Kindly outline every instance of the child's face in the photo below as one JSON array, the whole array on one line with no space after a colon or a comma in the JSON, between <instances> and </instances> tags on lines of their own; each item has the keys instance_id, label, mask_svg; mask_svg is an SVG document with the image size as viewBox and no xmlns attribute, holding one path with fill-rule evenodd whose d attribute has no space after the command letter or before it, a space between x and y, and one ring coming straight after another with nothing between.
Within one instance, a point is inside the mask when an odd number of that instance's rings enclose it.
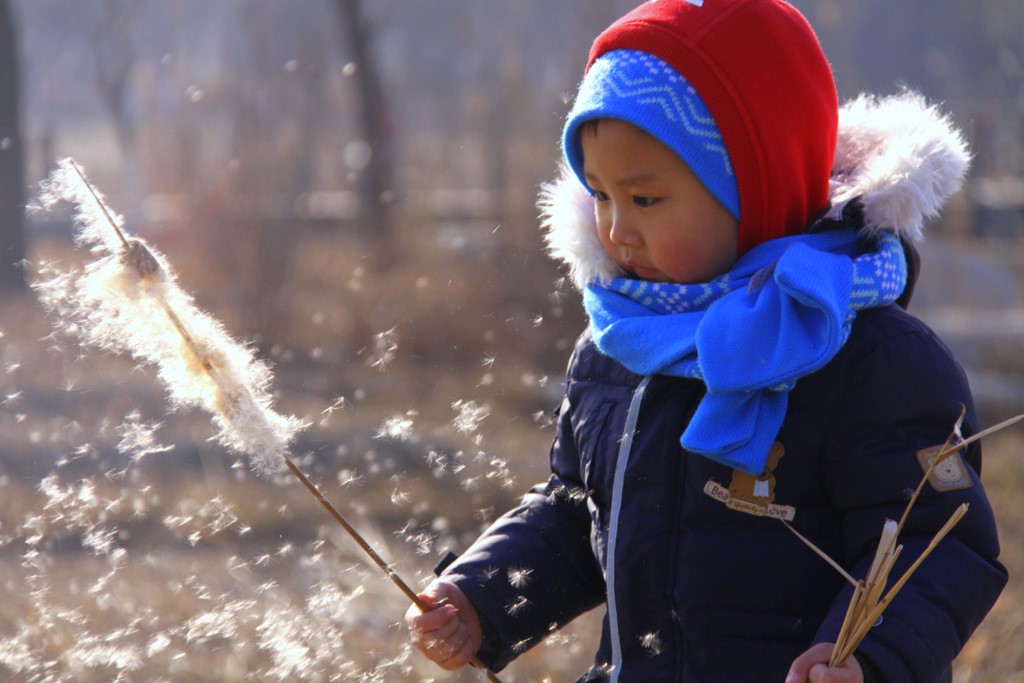
<instances>
[{"instance_id":1,"label":"child's face","mask_svg":"<svg viewBox=\"0 0 1024 683\"><path fill-rule=\"evenodd\" d=\"M584 125L580 130L584 176L595 193L595 211L600 241L607 252L630 277L645 280L690 284L708 281L728 271L737 258L738 242L738 222L709 192L681 158L653 137L631 124L615 119L602 119Z\"/></svg>"}]
</instances>

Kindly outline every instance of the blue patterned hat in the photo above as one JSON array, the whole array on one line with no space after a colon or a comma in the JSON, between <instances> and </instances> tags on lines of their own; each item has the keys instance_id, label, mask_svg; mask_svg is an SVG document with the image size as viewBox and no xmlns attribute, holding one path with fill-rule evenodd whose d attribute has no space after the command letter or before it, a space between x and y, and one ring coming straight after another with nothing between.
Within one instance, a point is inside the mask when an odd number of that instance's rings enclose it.
<instances>
[{"instance_id":1,"label":"blue patterned hat","mask_svg":"<svg viewBox=\"0 0 1024 683\"><path fill-rule=\"evenodd\" d=\"M581 83L574 105L567 118L563 134L563 151L570 166L584 186L582 149L579 138L579 126L586 121L601 118L613 118L631 123L654 137L681 157L712 195L738 220L740 213L739 190L730 160L720 132L710 112L691 84L669 64L654 55L639 50L621 49L606 53L594 62Z\"/></svg>"}]
</instances>

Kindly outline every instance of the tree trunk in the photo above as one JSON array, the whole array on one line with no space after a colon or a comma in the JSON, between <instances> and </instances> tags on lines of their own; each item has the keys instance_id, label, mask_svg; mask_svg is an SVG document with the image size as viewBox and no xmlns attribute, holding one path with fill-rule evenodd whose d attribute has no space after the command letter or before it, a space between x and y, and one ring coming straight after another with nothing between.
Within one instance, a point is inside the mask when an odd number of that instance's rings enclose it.
<instances>
[{"instance_id":1,"label":"tree trunk","mask_svg":"<svg viewBox=\"0 0 1024 683\"><path fill-rule=\"evenodd\" d=\"M370 159L360 175L360 230L378 244L378 262L387 263L390 259L392 244L391 205L394 200L391 126L377 64L372 52L370 32L363 20L361 0L335 0L343 38L348 44L349 55L355 67L355 76L360 102L360 129L370 150Z\"/></svg>"},{"instance_id":2,"label":"tree trunk","mask_svg":"<svg viewBox=\"0 0 1024 683\"><path fill-rule=\"evenodd\" d=\"M128 107L133 85L131 81L137 58L137 53L132 39L137 32L138 24L136 20L142 11L141 1L108 0L99 6L99 14L91 33L92 47L98 93L101 101L110 116L124 165L122 175L127 194L126 205L137 210L146 194L146 180L139 152L139 123Z\"/></svg>"},{"instance_id":3,"label":"tree trunk","mask_svg":"<svg viewBox=\"0 0 1024 683\"><path fill-rule=\"evenodd\" d=\"M23 148L20 127L20 101L17 46L15 40L15 28L8 0L0 0L0 290L19 291L26 289L21 265L25 257L24 213L25 188Z\"/></svg>"}]
</instances>

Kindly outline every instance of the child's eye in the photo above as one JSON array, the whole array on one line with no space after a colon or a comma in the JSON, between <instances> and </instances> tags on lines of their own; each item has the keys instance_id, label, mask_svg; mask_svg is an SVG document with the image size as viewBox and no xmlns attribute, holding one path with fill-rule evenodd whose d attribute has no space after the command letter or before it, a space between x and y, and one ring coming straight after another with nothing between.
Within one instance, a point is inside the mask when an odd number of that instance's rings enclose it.
<instances>
[{"instance_id":1,"label":"child's eye","mask_svg":"<svg viewBox=\"0 0 1024 683\"><path fill-rule=\"evenodd\" d=\"M651 197L647 197L637 196L632 199L635 205L641 208L648 208L654 205L658 201L657 198Z\"/></svg>"},{"instance_id":2,"label":"child's eye","mask_svg":"<svg viewBox=\"0 0 1024 683\"><path fill-rule=\"evenodd\" d=\"M604 202L609 200L609 196L605 193L601 191L595 190L593 195L596 201Z\"/></svg>"}]
</instances>

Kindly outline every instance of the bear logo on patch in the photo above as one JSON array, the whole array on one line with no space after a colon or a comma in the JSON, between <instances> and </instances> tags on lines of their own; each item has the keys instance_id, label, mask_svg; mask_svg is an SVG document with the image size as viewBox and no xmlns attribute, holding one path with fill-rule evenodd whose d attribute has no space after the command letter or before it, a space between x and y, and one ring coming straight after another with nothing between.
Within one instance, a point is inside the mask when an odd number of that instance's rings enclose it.
<instances>
[{"instance_id":1,"label":"bear logo on patch","mask_svg":"<svg viewBox=\"0 0 1024 683\"><path fill-rule=\"evenodd\" d=\"M775 442L770 450L766 461L764 473L757 477L738 470L734 470L729 488L730 497L734 500L744 501L760 505L765 505L773 503L775 499L775 488L776 480L773 474L785 452L784 446L779 442Z\"/></svg>"},{"instance_id":2,"label":"bear logo on patch","mask_svg":"<svg viewBox=\"0 0 1024 683\"><path fill-rule=\"evenodd\" d=\"M968 468L959 451L950 454L937 463L935 463L936 456L941 452L943 446L939 445L917 451L918 462L928 477L929 482L936 491L942 492L970 488L973 484Z\"/></svg>"}]
</instances>

